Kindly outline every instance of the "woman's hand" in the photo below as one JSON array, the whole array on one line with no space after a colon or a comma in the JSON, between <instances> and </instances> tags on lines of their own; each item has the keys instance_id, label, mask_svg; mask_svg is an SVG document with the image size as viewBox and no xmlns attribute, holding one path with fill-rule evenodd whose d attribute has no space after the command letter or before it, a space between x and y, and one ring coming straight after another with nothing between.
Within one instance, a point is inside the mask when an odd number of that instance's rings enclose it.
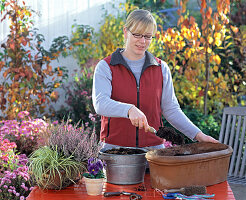
<instances>
[{"instance_id":1,"label":"woman's hand","mask_svg":"<svg viewBox=\"0 0 246 200\"><path fill-rule=\"evenodd\" d=\"M219 143L219 141L210 136L207 135L202 132L199 132L195 137L196 140L200 142L206 142Z\"/></svg>"},{"instance_id":2,"label":"woman's hand","mask_svg":"<svg viewBox=\"0 0 246 200\"><path fill-rule=\"evenodd\" d=\"M139 127L139 129L140 129L144 128L146 133L147 131L148 133L149 127L147 120L147 119L144 113L136 107L134 106L133 106L129 109L128 114L129 118L133 126Z\"/></svg>"}]
</instances>

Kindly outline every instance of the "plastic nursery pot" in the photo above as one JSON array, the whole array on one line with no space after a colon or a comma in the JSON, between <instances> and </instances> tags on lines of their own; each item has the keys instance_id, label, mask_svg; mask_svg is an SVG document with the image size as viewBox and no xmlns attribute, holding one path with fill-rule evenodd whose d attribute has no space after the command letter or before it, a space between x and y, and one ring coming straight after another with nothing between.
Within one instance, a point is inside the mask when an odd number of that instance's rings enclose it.
<instances>
[{"instance_id":1,"label":"plastic nursery pot","mask_svg":"<svg viewBox=\"0 0 246 200\"><path fill-rule=\"evenodd\" d=\"M169 148L150 151L145 155L149 164L150 169L151 185L153 188L157 188L161 190L165 189L186 187L188 186L197 185L206 186L216 184L225 181L227 178L230 157L233 151L230 146L218 143L219 144L209 143L201 143L192 144L177 146Z\"/></svg>"},{"instance_id":2,"label":"plastic nursery pot","mask_svg":"<svg viewBox=\"0 0 246 200\"><path fill-rule=\"evenodd\" d=\"M104 178L98 179L94 179L83 177L86 187L87 193L89 195L95 196L103 194L102 193L104 181Z\"/></svg>"}]
</instances>

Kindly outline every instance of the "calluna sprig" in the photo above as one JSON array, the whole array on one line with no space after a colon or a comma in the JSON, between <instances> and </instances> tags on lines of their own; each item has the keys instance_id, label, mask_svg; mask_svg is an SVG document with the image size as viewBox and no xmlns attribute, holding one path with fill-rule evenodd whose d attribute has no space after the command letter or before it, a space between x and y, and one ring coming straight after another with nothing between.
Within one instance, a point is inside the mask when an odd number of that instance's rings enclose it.
<instances>
[{"instance_id":1,"label":"calluna sprig","mask_svg":"<svg viewBox=\"0 0 246 200\"><path fill-rule=\"evenodd\" d=\"M76 125L71 125L68 120L66 123L63 122L54 127L51 131L49 142L50 147L54 147L56 146L59 152L63 152L66 157L73 155L74 159L79 162L87 162L88 159L92 157L97 157L99 152L101 148L101 146L97 140L95 130L94 128L91 134L86 129L85 131L84 126L80 127Z\"/></svg>"}]
</instances>

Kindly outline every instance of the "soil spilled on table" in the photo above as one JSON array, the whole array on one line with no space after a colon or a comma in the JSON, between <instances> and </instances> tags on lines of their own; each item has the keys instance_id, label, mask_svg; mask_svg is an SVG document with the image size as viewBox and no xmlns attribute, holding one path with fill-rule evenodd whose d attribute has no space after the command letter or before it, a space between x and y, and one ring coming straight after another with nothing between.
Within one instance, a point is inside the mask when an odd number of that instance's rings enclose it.
<instances>
[{"instance_id":1,"label":"soil spilled on table","mask_svg":"<svg viewBox=\"0 0 246 200\"><path fill-rule=\"evenodd\" d=\"M182 156L198 154L206 153L223 150L228 148L227 145L219 143L200 142L196 143L188 144L177 146L171 147L163 149L154 150L156 155L161 156Z\"/></svg>"},{"instance_id":2,"label":"soil spilled on table","mask_svg":"<svg viewBox=\"0 0 246 200\"><path fill-rule=\"evenodd\" d=\"M185 144L184 137L183 135L177 133L174 128L170 127L160 127L159 130L158 130L156 135L161 138L164 139L168 140L166 141L170 141L173 143L171 144L177 145L181 145Z\"/></svg>"},{"instance_id":3,"label":"soil spilled on table","mask_svg":"<svg viewBox=\"0 0 246 200\"><path fill-rule=\"evenodd\" d=\"M145 151L140 149L128 148L116 148L118 149L114 148L116 149L110 149L103 152L104 153L112 154L123 155L139 154L142 154L147 152Z\"/></svg>"}]
</instances>

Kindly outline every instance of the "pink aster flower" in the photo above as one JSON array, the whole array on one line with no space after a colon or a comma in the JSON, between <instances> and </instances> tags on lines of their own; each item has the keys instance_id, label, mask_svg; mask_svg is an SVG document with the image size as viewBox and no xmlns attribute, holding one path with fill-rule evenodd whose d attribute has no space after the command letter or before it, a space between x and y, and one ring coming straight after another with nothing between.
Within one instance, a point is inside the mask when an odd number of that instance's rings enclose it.
<instances>
[{"instance_id":1,"label":"pink aster flower","mask_svg":"<svg viewBox=\"0 0 246 200\"><path fill-rule=\"evenodd\" d=\"M81 95L87 95L89 93L87 91L83 90L81 93Z\"/></svg>"},{"instance_id":2,"label":"pink aster flower","mask_svg":"<svg viewBox=\"0 0 246 200\"><path fill-rule=\"evenodd\" d=\"M57 125L58 123L58 121L56 121L52 122L53 125Z\"/></svg>"},{"instance_id":3,"label":"pink aster flower","mask_svg":"<svg viewBox=\"0 0 246 200\"><path fill-rule=\"evenodd\" d=\"M30 114L29 113L28 111L22 111L18 113L18 117L21 119L22 119Z\"/></svg>"}]
</instances>

